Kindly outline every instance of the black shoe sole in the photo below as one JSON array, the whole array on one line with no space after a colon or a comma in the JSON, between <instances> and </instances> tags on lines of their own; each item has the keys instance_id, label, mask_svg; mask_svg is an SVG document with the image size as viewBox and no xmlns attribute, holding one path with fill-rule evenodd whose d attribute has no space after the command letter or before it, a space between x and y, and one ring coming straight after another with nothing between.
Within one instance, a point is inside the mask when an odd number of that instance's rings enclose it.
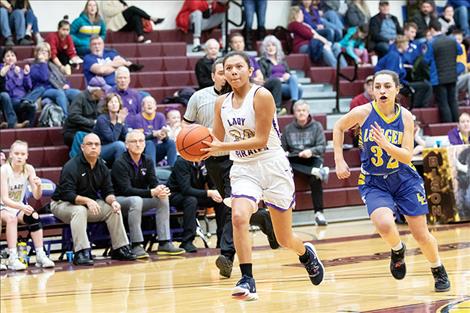
<instances>
[{"instance_id":1,"label":"black shoe sole","mask_svg":"<svg viewBox=\"0 0 470 313\"><path fill-rule=\"evenodd\" d=\"M217 268L219 268L219 274L224 277L229 278L231 277L231 274L233 266L233 262L232 262L226 257L222 255L221 255L217 258L216 263Z\"/></svg>"},{"instance_id":2,"label":"black shoe sole","mask_svg":"<svg viewBox=\"0 0 470 313\"><path fill-rule=\"evenodd\" d=\"M441 289L435 288L435 292L446 292L450 290L450 286L444 289Z\"/></svg>"}]
</instances>

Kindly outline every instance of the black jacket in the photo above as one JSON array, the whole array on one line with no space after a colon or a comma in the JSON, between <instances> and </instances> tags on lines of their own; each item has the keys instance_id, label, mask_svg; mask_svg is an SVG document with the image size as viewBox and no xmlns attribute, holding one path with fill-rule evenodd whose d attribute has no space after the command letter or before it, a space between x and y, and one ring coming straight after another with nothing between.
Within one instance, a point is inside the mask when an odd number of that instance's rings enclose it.
<instances>
[{"instance_id":1,"label":"black jacket","mask_svg":"<svg viewBox=\"0 0 470 313\"><path fill-rule=\"evenodd\" d=\"M425 37L429 25L433 22L435 23L438 22L438 18L436 16L432 15L431 14L429 24L426 24L425 17L421 12L417 12L412 18L412 22L416 23L418 27L416 37L416 39L419 39Z\"/></svg>"},{"instance_id":2,"label":"black jacket","mask_svg":"<svg viewBox=\"0 0 470 313\"><path fill-rule=\"evenodd\" d=\"M114 162L111 173L112 179L116 194L116 196L139 196L143 198L151 198L152 196L150 190L156 187L159 183L155 171L155 167L153 161L142 154L139 165L137 167L127 151Z\"/></svg>"},{"instance_id":3,"label":"black jacket","mask_svg":"<svg viewBox=\"0 0 470 313\"><path fill-rule=\"evenodd\" d=\"M90 92L86 90L78 94L71 104L69 108L69 114L64 125L64 133L68 133L75 134L77 131L92 132L97 118L99 114L99 100L92 100Z\"/></svg>"},{"instance_id":4,"label":"black jacket","mask_svg":"<svg viewBox=\"0 0 470 313\"><path fill-rule=\"evenodd\" d=\"M94 200L101 199L105 200L108 195L113 195L114 193L113 187L111 181L111 176L107 167L100 157L93 168L93 170L83 154L83 152L67 162L64 166L61 173L59 182L53 195L52 194L52 199L56 201L62 200L75 204L75 200L77 196L82 196L90 198Z\"/></svg>"},{"instance_id":5,"label":"black jacket","mask_svg":"<svg viewBox=\"0 0 470 313\"><path fill-rule=\"evenodd\" d=\"M382 23L384 19L384 15L383 15L379 13L371 18L369 24L368 50L373 50L377 43L382 42L388 42L388 40L380 34ZM403 34L402 29L398 21L397 17L396 17L392 15L390 17L395 25L397 32L397 34Z\"/></svg>"},{"instance_id":6,"label":"black jacket","mask_svg":"<svg viewBox=\"0 0 470 313\"><path fill-rule=\"evenodd\" d=\"M273 64L272 63L269 59L265 57L261 57L258 62L260 67L260 69L265 79L269 79L271 76L272 72L272 68ZM286 61L283 61L279 64L283 64L286 70L286 73L289 73L290 71L289 67Z\"/></svg>"},{"instance_id":7,"label":"black jacket","mask_svg":"<svg viewBox=\"0 0 470 313\"><path fill-rule=\"evenodd\" d=\"M196 64L195 68L195 72L199 87L199 89L202 89L214 85L211 74L212 74L212 64L213 64L215 60L207 58L205 55L204 57L199 60Z\"/></svg>"},{"instance_id":8,"label":"black jacket","mask_svg":"<svg viewBox=\"0 0 470 313\"><path fill-rule=\"evenodd\" d=\"M195 163L184 160L182 157L178 157L175 163L170 176L167 184L173 194L178 193L189 196L194 196L198 198L202 198L207 197L207 192L204 185L208 182L208 176L203 174L200 167Z\"/></svg>"}]
</instances>

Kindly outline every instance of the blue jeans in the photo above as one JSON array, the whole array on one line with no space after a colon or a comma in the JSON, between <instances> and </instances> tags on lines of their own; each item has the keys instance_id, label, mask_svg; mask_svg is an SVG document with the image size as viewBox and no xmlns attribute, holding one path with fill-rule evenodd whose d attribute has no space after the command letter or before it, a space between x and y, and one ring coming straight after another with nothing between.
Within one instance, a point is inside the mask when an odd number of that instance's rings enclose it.
<instances>
[{"instance_id":1,"label":"blue jeans","mask_svg":"<svg viewBox=\"0 0 470 313\"><path fill-rule=\"evenodd\" d=\"M326 12L325 11L324 18L321 18L321 22L325 27L325 28L334 30L335 34L334 42L335 41L336 42L341 40L342 38L344 26L337 12L330 10Z\"/></svg>"},{"instance_id":2,"label":"blue jeans","mask_svg":"<svg viewBox=\"0 0 470 313\"><path fill-rule=\"evenodd\" d=\"M158 162L162 161L166 155L167 159L168 165L173 166L176 160L177 155L176 150L176 146L174 140L168 139L158 144L153 140L146 140L146 147L144 152L148 157L152 159L156 167Z\"/></svg>"},{"instance_id":3,"label":"blue jeans","mask_svg":"<svg viewBox=\"0 0 470 313\"><path fill-rule=\"evenodd\" d=\"M32 25L32 30L33 34L39 33L38 22L37 18L34 13L31 9L30 9L26 11L25 15L26 25Z\"/></svg>"},{"instance_id":4,"label":"blue jeans","mask_svg":"<svg viewBox=\"0 0 470 313\"><path fill-rule=\"evenodd\" d=\"M16 39L19 40L25 37L26 26L26 22L25 15L22 10L18 9L16 9L11 13L10 18L10 27L14 29L16 35Z\"/></svg>"},{"instance_id":5,"label":"blue jeans","mask_svg":"<svg viewBox=\"0 0 470 313\"><path fill-rule=\"evenodd\" d=\"M28 108L22 107L22 102L28 102L32 104L36 103L37 100L41 97L44 92L44 87L37 87L21 98L11 98L14 110L16 111L17 115L23 116L23 120L29 120L30 124L29 125L30 127L34 127L35 118L35 114L37 107L29 106Z\"/></svg>"},{"instance_id":6,"label":"blue jeans","mask_svg":"<svg viewBox=\"0 0 470 313\"><path fill-rule=\"evenodd\" d=\"M17 117L15 111L14 111L11 99L8 93L6 92L1 92L0 95L0 105L7 123L8 123L8 128L14 128L17 123Z\"/></svg>"},{"instance_id":7,"label":"blue jeans","mask_svg":"<svg viewBox=\"0 0 470 313\"><path fill-rule=\"evenodd\" d=\"M338 43L334 43L331 47L331 49L332 50L323 48L322 53L322 59L324 63L328 66L336 68L337 64L337 56L341 50L341 48ZM304 45L299 48L299 52L304 53L308 53L309 51L309 47L308 45ZM342 58L341 56L340 63L340 67L346 67L347 63L343 56Z\"/></svg>"},{"instance_id":8,"label":"blue jeans","mask_svg":"<svg viewBox=\"0 0 470 313\"><path fill-rule=\"evenodd\" d=\"M264 28L265 26L266 11L267 5L267 0L243 0L242 2L244 7L245 25L246 29L250 30L252 29L254 14L256 13L257 18L258 28Z\"/></svg>"},{"instance_id":9,"label":"blue jeans","mask_svg":"<svg viewBox=\"0 0 470 313\"><path fill-rule=\"evenodd\" d=\"M104 160L110 164L111 164L117 159L126 151L126 147L123 141L116 141L115 142L107 144L101 146L101 155L100 155Z\"/></svg>"},{"instance_id":10,"label":"blue jeans","mask_svg":"<svg viewBox=\"0 0 470 313\"><path fill-rule=\"evenodd\" d=\"M47 89L43 94L42 96L50 99L59 105L62 109L66 118L68 115L68 109L69 105L73 100L80 92L79 90L75 89L68 89L64 90L56 89L50 88L52 89Z\"/></svg>"},{"instance_id":11,"label":"blue jeans","mask_svg":"<svg viewBox=\"0 0 470 313\"><path fill-rule=\"evenodd\" d=\"M464 32L465 36L470 36L469 19L470 15L469 10L470 12L470 8L468 8L464 6L459 6L461 7L454 8L454 12L455 20L460 29Z\"/></svg>"},{"instance_id":12,"label":"blue jeans","mask_svg":"<svg viewBox=\"0 0 470 313\"><path fill-rule=\"evenodd\" d=\"M298 84L298 80L296 75L291 74L290 78L285 82L283 82L281 88L282 90L282 94L283 98L288 98L292 100L292 102L294 102L302 98L303 91L302 86Z\"/></svg>"},{"instance_id":13,"label":"blue jeans","mask_svg":"<svg viewBox=\"0 0 470 313\"><path fill-rule=\"evenodd\" d=\"M0 7L0 27L2 36L6 39L12 36L12 34L10 26L9 15L8 11L4 7Z\"/></svg>"}]
</instances>

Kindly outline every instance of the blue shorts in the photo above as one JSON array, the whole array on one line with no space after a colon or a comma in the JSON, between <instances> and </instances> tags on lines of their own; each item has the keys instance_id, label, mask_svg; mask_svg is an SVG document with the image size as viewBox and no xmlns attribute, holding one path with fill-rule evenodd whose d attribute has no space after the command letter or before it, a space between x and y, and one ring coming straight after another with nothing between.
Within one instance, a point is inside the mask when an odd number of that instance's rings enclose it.
<instances>
[{"instance_id":1,"label":"blue shorts","mask_svg":"<svg viewBox=\"0 0 470 313\"><path fill-rule=\"evenodd\" d=\"M412 168L408 166L404 166L396 172L385 176L371 175L361 175L359 181L359 189L362 198L367 208L369 216L376 208L386 207L391 209L394 213L398 213L409 216L415 216L424 215L429 212L424 187L424 182L417 172Z\"/></svg>"}]
</instances>

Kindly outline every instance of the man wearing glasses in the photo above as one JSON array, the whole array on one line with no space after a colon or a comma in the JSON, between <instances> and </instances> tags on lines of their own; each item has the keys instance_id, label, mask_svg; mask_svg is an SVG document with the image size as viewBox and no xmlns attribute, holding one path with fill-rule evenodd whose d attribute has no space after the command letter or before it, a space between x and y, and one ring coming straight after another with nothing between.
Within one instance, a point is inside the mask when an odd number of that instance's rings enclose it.
<instances>
[{"instance_id":1,"label":"man wearing glasses","mask_svg":"<svg viewBox=\"0 0 470 313\"><path fill-rule=\"evenodd\" d=\"M114 162L111 174L114 187L116 191L117 200L122 206L123 213L128 215L129 228L132 245L132 252L138 258L148 258L149 256L142 245L144 241L141 226L142 213L152 208L156 209L155 217L157 233L159 243L157 254L170 255L176 255L185 253L184 249L175 247L172 243L169 222L169 199L170 191L165 185L159 184L155 171L155 163L143 153L145 148L145 137L143 132L138 130L133 130L127 134L125 143L127 150Z\"/></svg>"},{"instance_id":2,"label":"man wearing glasses","mask_svg":"<svg viewBox=\"0 0 470 313\"><path fill-rule=\"evenodd\" d=\"M101 145L99 137L92 133L85 136L81 147L82 153L67 162L62 169L59 183L52 197L51 210L54 215L65 223L70 224L75 252L73 263L77 265L93 265L90 246L86 231L88 222L106 222L111 237L112 249L111 258L118 260L135 260L136 256L130 251L129 243L124 226L119 204L116 200L109 171L104 162L100 159Z\"/></svg>"}]
</instances>

